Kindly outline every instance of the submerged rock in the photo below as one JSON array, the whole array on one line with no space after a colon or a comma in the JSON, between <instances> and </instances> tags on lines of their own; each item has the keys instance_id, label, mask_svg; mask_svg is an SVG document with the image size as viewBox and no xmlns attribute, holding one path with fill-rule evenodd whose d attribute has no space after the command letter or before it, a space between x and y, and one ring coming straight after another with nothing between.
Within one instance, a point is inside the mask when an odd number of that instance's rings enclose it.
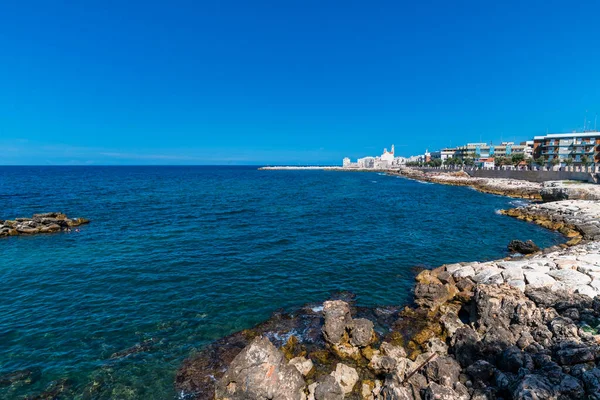
<instances>
[{"instance_id":1,"label":"submerged rock","mask_svg":"<svg viewBox=\"0 0 600 400\"><path fill-rule=\"evenodd\" d=\"M15 371L6 374L0 375L0 387L13 385L16 384L30 384L34 382L38 379L41 374L41 370L34 368L32 369L27 369Z\"/></svg>"}]
</instances>

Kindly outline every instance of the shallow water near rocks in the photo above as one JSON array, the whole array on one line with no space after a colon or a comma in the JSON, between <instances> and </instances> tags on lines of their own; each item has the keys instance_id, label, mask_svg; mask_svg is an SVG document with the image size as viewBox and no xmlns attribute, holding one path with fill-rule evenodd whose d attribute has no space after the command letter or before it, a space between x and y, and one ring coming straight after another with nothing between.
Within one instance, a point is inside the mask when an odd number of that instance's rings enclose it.
<instances>
[{"instance_id":1,"label":"shallow water near rocks","mask_svg":"<svg viewBox=\"0 0 600 400\"><path fill-rule=\"evenodd\" d=\"M560 235L494 212L511 206L512 199L484 194L462 187L424 184L406 179L375 174L316 171L259 171L254 167L0 167L0 219L6 219L49 211L61 211L72 217L86 217L93 221L78 232L0 239L0 376L24 369L33 371L31 378L0 386L0 398L17 398L45 391L52 382L67 377L67 398L129 398L162 399L175 397L173 378L183 359L213 340L266 320L273 311L325 300L334 291L347 290L356 294L358 306L400 304L410 302L415 266L431 267L452 262L501 258L506 255L506 246L511 239L534 240L541 248L564 241Z\"/></svg>"}]
</instances>

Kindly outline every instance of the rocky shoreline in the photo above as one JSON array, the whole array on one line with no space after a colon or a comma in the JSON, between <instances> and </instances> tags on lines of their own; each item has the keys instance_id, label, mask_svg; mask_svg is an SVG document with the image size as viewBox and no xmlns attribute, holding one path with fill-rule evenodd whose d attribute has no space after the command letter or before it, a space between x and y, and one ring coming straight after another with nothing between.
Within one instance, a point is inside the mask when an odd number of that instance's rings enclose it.
<instances>
[{"instance_id":1,"label":"rocky shoreline","mask_svg":"<svg viewBox=\"0 0 600 400\"><path fill-rule=\"evenodd\" d=\"M466 186L471 187L479 191L486 193L533 200L542 200L541 194L542 184L520 180L492 178L474 178L469 176L466 172L462 171L442 172L443 171L428 172L417 169L409 168L403 168L397 171L388 171L388 174L402 176L411 179L428 182L456 186Z\"/></svg>"},{"instance_id":2,"label":"rocky shoreline","mask_svg":"<svg viewBox=\"0 0 600 400\"><path fill-rule=\"evenodd\" d=\"M541 183L513 179L491 178L478 178L469 176L466 172L460 170L456 171L427 171L411 168L403 168L399 170L387 171L388 175L395 175L426 182L457 186L468 186L485 193L493 194L539 201L580 200L600 200L600 185L568 181L552 181Z\"/></svg>"},{"instance_id":3,"label":"rocky shoreline","mask_svg":"<svg viewBox=\"0 0 600 400\"><path fill-rule=\"evenodd\" d=\"M185 361L177 375L175 386L181 399L306 399L313 400L356 399L374 400L453 399L581 399L600 400L600 203L588 200L563 200L550 203L531 204L501 213L559 231L570 239L567 243L528 255L487 262L458 263L422 271L416 278L414 304L401 310L392 308L360 309L347 298L326 301L322 306L310 305L289 314L278 313L265 323L222 339ZM497 182L506 180L471 178L403 171L402 176L439 183L472 186L484 192L540 200L544 186L540 184ZM552 186L559 198L581 197L563 184ZM597 189L584 187L584 197L594 197ZM516 243L516 248L536 248L528 244Z\"/></svg>"},{"instance_id":4,"label":"rocky shoreline","mask_svg":"<svg viewBox=\"0 0 600 400\"><path fill-rule=\"evenodd\" d=\"M91 222L87 219L83 218L69 218L64 214L57 212L51 212L49 213L35 214L30 218L16 218L13 220L0 220L0 237L16 236L23 235L32 235L44 233L52 233L71 230L69 229Z\"/></svg>"}]
</instances>

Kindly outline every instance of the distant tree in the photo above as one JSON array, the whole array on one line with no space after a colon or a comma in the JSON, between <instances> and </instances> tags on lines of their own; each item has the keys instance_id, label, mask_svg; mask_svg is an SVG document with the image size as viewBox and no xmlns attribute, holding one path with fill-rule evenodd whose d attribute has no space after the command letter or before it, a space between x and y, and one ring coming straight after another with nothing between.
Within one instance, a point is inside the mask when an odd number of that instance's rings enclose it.
<instances>
[{"instance_id":1,"label":"distant tree","mask_svg":"<svg viewBox=\"0 0 600 400\"><path fill-rule=\"evenodd\" d=\"M516 153L512 155L511 160L512 164L516 166L524 160L524 158L525 158L523 153Z\"/></svg>"},{"instance_id":2,"label":"distant tree","mask_svg":"<svg viewBox=\"0 0 600 400\"><path fill-rule=\"evenodd\" d=\"M453 166L458 165L462 165L462 160L459 158L455 157L451 157L447 159L444 162L445 165Z\"/></svg>"},{"instance_id":3,"label":"distant tree","mask_svg":"<svg viewBox=\"0 0 600 400\"><path fill-rule=\"evenodd\" d=\"M544 166L546 162L546 160L544 156L540 156L534 160L535 164L539 165L540 166Z\"/></svg>"},{"instance_id":4,"label":"distant tree","mask_svg":"<svg viewBox=\"0 0 600 400\"><path fill-rule=\"evenodd\" d=\"M474 164L474 159L470 157L468 157L463 160L464 164L465 165L469 166L473 166Z\"/></svg>"},{"instance_id":5,"label":"distant tree","mask_svg":"<svg viewBox=\"0 0 600 400\"><path fill-rule=\"evenodd\" d=\"M559 163L560 165L560 159L556 156L554 156L551 161L551 164L554 166L558 165Z\"/></svg>"},{"instance_id":6,"label":"distant tree","mask_svg":"<svg viewBox=\"0 0 600 400\"><path fill-rule=\"evenodd\" d=\"M494 158L494 162L495 166L511 165L512 160L505 157L503 157L499 156L501 157L496 157Z\"/></svg>"},{"instance_id":7,"label":"distant tree","mask_svg":"<svg viewBox=\"0 0 600 400\"><path fill-rule=\"evenodd\" d=\"M572 160L574 159L570 157L565 160L565 162L566 166L570 166L573 165L574 160Z\"/></svg>"},{"instance_id":8,"label":"distant tree","mask_svg":"<svg viewBox=\"0 0 600 400\"><path fill-rule=\"evenodd\" d=\"M586 166L586 167L590 165L590 161L588 156L587 155L583 155L581 158L581 161L582 165Z\"/></svg>"}]
</instances>

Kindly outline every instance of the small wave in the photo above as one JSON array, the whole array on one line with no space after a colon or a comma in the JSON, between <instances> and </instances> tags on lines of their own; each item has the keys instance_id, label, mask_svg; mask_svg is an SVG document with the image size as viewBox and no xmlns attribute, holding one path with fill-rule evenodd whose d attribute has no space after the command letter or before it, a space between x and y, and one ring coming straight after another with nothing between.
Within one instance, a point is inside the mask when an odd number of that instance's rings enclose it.
<instances>
[{"instance_id":1,"label":"small wave","mask_svg":"<svg viewBox=\"0 0 600 400\"><path fill-rule=\"evenodd\" d=\"M301 337L302 335L298 332L293 329L286 333L274 332L268 332L266 335L268 338L274 341L282 343L287 343L290 337L292 336Z\"/></svg>"},{"instance_id":2,"label":"small wave","mask_svg":"<svg viewBox=\"0 0 600 400\"><path fill-rule=\"evenodd\" d=\"M525 200L513 200L509 202L509 204L515 207L522 207L527 205L531 203L530 202Z\"/></svg>"},{"instance_id":3,"label":"small wave","mask_svg":"<svg viewBox=\"0 0 600 400\"><path fill-rule=\"evenodd\" d=\"M317 307L312 307L311 310L316 313L324 311L323 310L323 306L315 306Z\"/></svg>"},{"instance_id":4,"label":"small wave","mask_svg":"<svg viewBox=\"0 0 600 400\"><path fill-rule=\"evenodd\" d=\"M501 211L503 210L499 209L496 209L495 212L495 214L500 215L502 215Z\"/></svg>"},{"instance_id":5,"label":"small wave","mask_svg":"<svg viewBox=\"0 0 600 400\"><path fill-rule=\"evenodd\" d=\"M373 183L377 183L377 181L370 181Z\"/></svg>"},{"instance_id":6,"label":"small wave","mask_svg":"<svg viewBox=\"0 0 600 400\"><path fill-rule=\"evenodd\" d=\"M422 184L429 185L434 185L434 183L425 181L417 180L418 179L405 178L415 182Z\"/></svg>"}]
</instances>

